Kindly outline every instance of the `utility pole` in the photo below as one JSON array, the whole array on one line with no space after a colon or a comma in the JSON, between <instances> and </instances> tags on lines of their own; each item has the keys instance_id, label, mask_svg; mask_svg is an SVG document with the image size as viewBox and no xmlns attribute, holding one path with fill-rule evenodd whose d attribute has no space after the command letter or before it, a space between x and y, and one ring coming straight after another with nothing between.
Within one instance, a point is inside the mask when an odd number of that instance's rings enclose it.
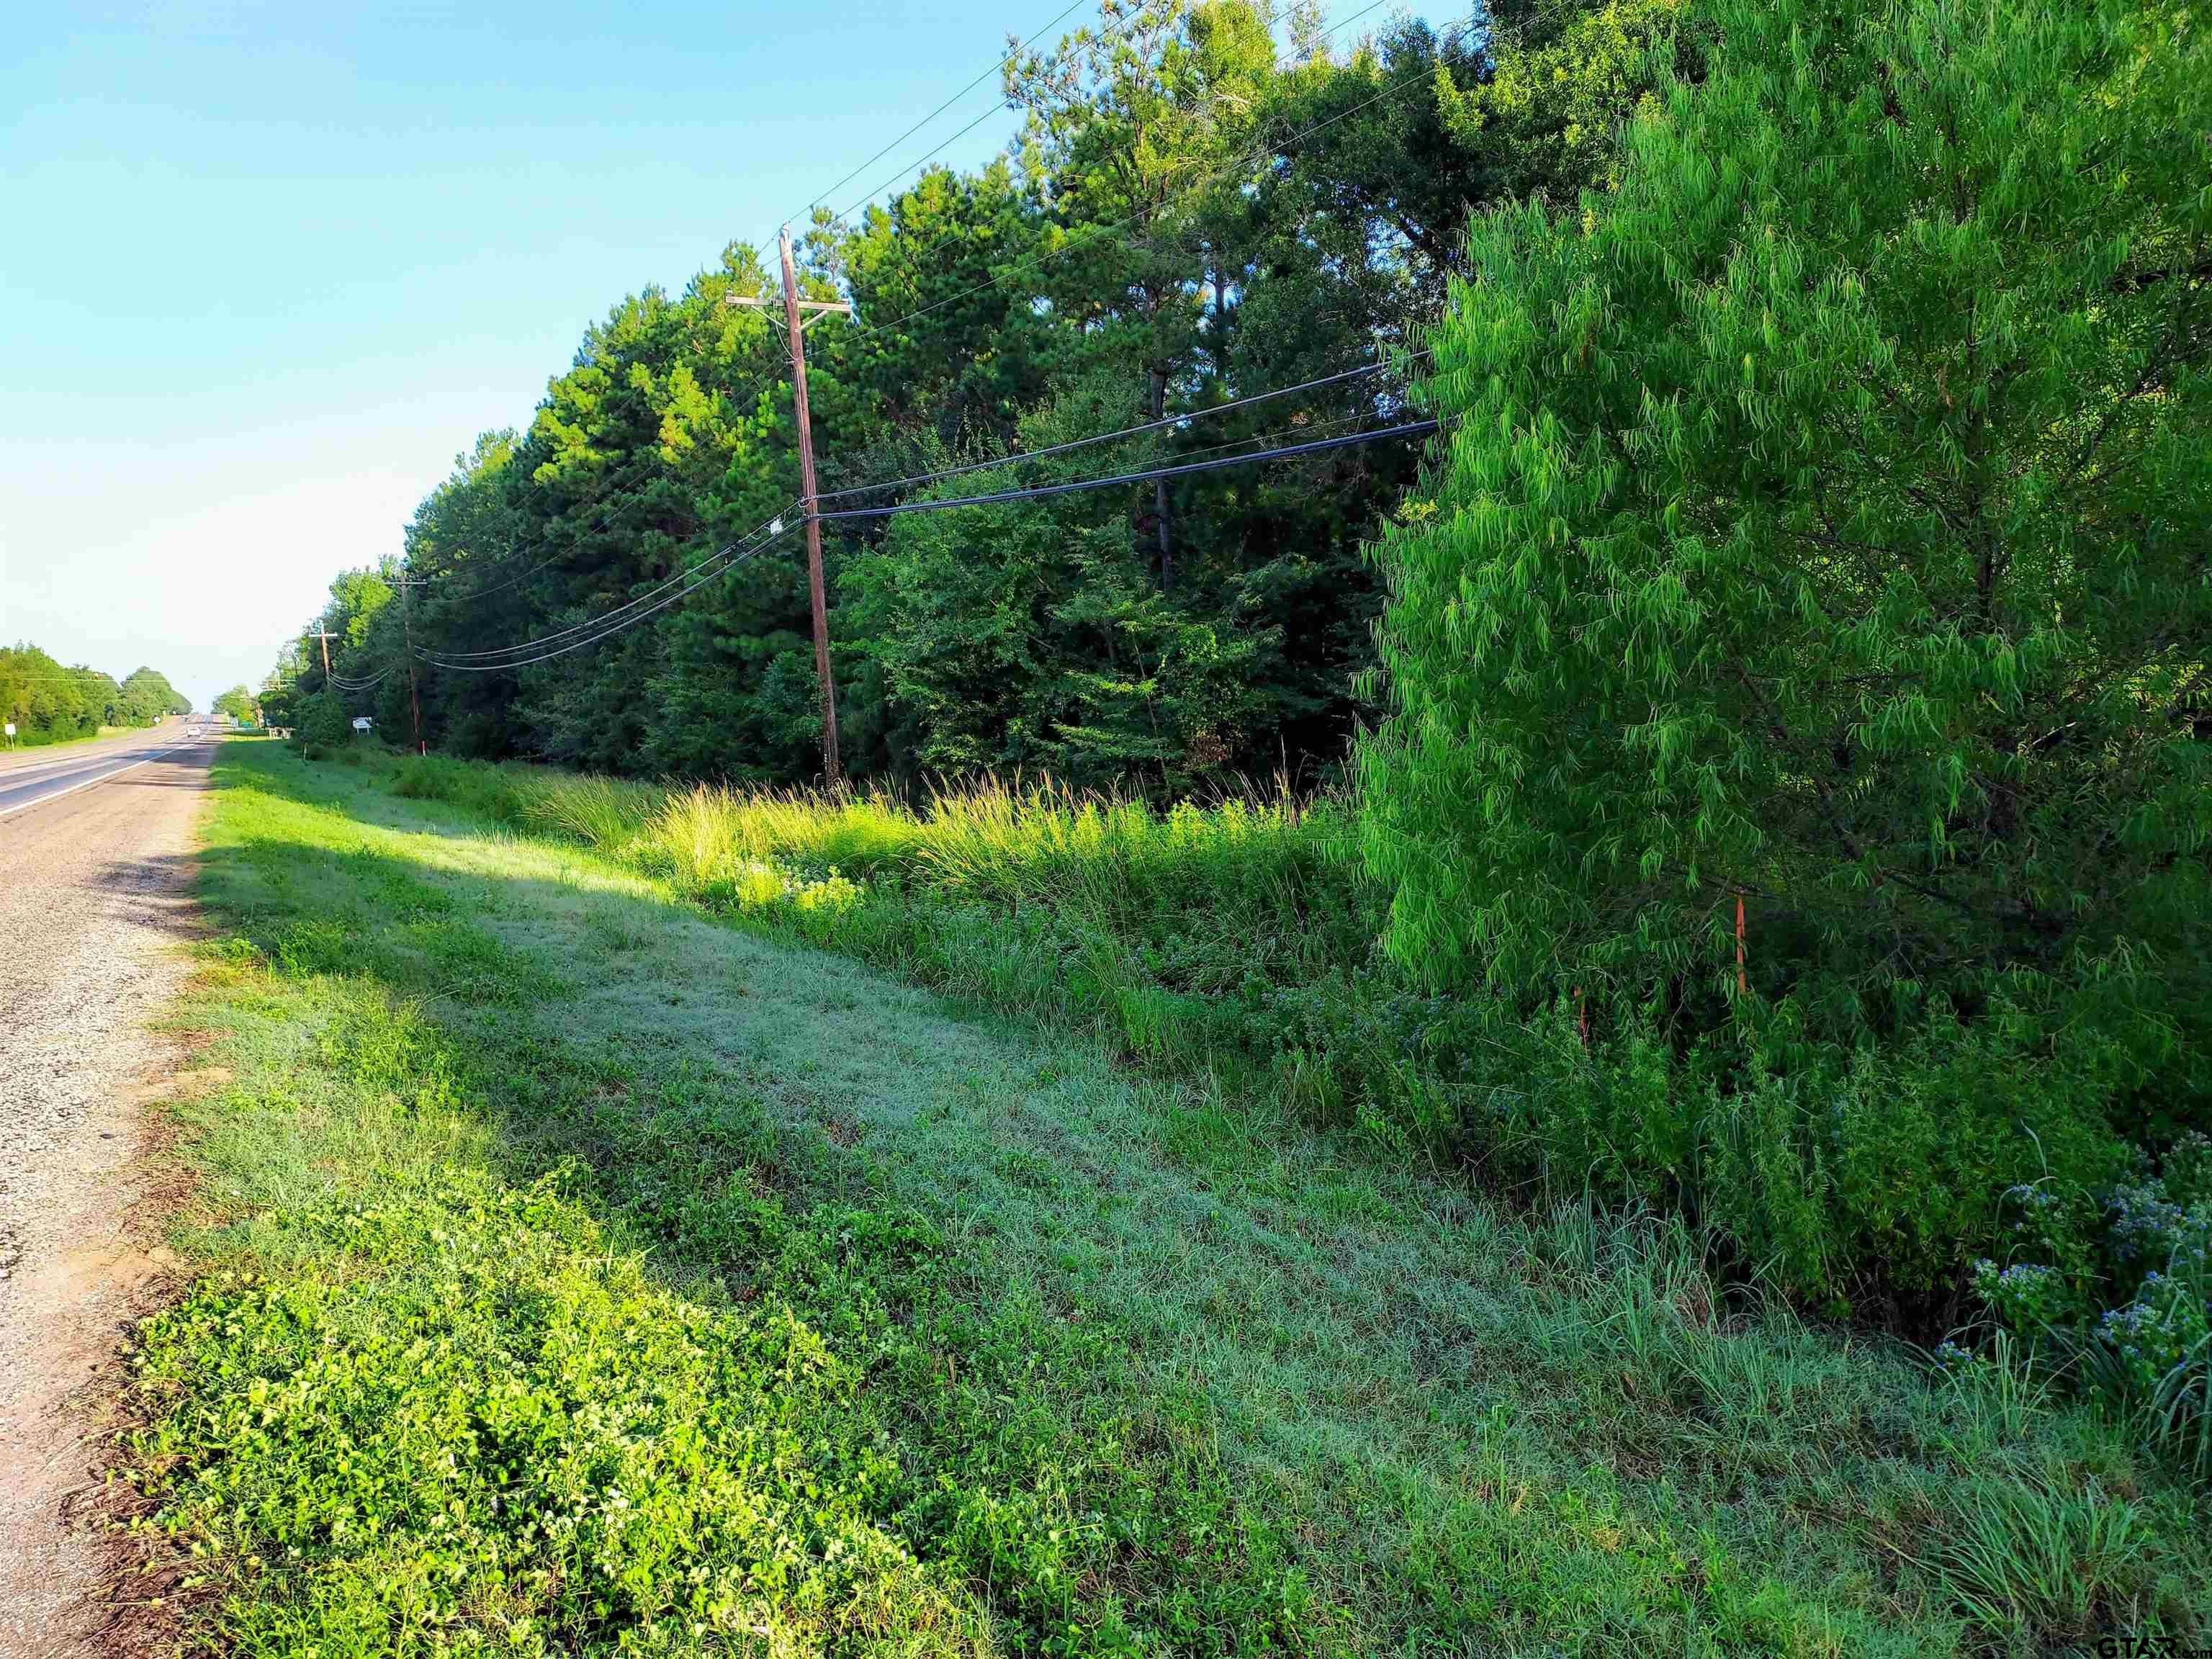
<instances>
[{"instance_id":1,"label":"utility pole","mask_svg":"<svg viewBox=\"0 0 2212 1659\"><path fill-rule=\"evenodd\" d=\"M414 733L419 755L427 757L427 745L422 736L417 662L412 641L411 629L411 592L416 584L412 578L403 579L402 591L404 642L407 652L410 682L410 706Z\"/></svg>"},{"instance_id":2,"label":"utility pole","mask_svg":"<svg viewBox=\"0 0 2212 1659\"><path fill-rule=\"evenodd\" d=\"M826 314L851 315L851 307L847 303L801 300L798 294L790 232L787 225L780 233L782 297L793 377L795 414L800 456L811 605L823 722L823 746L825 786L834 789L842 781L834 684L829 649L825 589L817 502L817 491L803 342L804 331L817 317ZM772 302L766 297L732 296L729 303L765 307Z\"/></svg>"},{"instance_id":3,"label":"utility pole","mask_svg":"<svg viewBox=\"0 0 2212 1659\"><path fill-rule=\"evenodd\" d=\"M325 623L318 619L318 636L320 640L323 665L327 682L331 675L331 670L329 649L329 641L333 636L328 632Z\"/></svg>"}]
</instances>

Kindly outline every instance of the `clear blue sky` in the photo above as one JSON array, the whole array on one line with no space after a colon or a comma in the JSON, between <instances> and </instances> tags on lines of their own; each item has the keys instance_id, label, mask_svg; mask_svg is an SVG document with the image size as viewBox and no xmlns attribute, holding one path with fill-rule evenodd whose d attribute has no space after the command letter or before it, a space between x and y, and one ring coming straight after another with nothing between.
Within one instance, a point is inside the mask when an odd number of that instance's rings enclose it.
<instances>
[{"instance_id":1,"label":"clear blue sky","mask_svg":"<svg viewBox=\"0 0 2212 1659\"><path fill-rule=\"evenodd\" d=\"M990 5L847 0L839 4L622 6L402 0L374 5L175 3L23 7L13 15L0 67L0 308L7 335L0 413L0 641L26 640L118 675L149 663L203 702L234 681L258 684L281 641L316 610L331 575L392 551L414 505L482 428L522 423L592 319L648 283L678 289L733 237L768 232L994 62L1008 29L1038 31L1067 0L1003 0ZM995 79L841 192L838 207L993 103ZM973 166L1006 142L1014 117L1001 110L944 158Z\"/></svg>"}]
</instances>

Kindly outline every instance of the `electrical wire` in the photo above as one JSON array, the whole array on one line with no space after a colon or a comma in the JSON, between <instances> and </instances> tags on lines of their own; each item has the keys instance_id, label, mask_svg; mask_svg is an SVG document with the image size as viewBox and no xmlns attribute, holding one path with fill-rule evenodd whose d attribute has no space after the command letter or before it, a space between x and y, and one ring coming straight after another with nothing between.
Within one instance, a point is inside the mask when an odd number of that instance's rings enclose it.
<instances>
[{"instance_id":1,"label":"electrical wire","mask_svg":"<svg viewBox=\"0 0 2212 1659\"><path fill-rule=\"evenodd\" d=\"M455 652L444 654L461 658L486 658L519 650L530 649L598 626L641 605L678 583L696 570L758 534L774 528L785 517L796 514L800 503L793 501L752 532L724 546L696 566L686 567L655 586L610 611L537 639L513 646L477 652Z\"/></svg>"},{"instance_id":2,"label":"electrical wire","mask_svg":"<svg viewBox=\"0 0 2212 1659\"><path fill-rule=\"evenodd\" d=\"M1439 428L1437 420L1424 420L1369 432L1346 434L1249 453L1189 461L1103 477L1072 481L961 498L904 502L882 507L848 509L814 515L822 521L890 517L900 514L1020 501L1115 487L1343 449L1389 439L1425 435ZM520 669L595 645L671 607L702 586L763 553L791 533L795 526L782 522L781 514L755 532L750 545L736 542L685 574L690 578L683 586L645 609L606 625L617 613L609 613L578 627L590 630L555 645L558 634L501 649L519 653L549 645L552 647L504 662L469 662L416 648L416 659L453 672L486 673Z\"/></svg>"},{"instance_id":3,"label":"electrical wire","mask_svg":"<svg viewBox=\"0 0 2212 1659\"><path fill-rule=\"evenodd\" d=\"M680 602L692 592L763 552L792 532L787 526L763 541L732 553L711 569L703 567L696 579L651 608L601 632L570 641L542 653L506 663L477 664L452 661L417 651L420 660L454 672L484 673L520 669L594 645Z\"/></svg>"},{"instance_id":4,"label":"electrical wire","mask_svg":"<svg viewBox=\"0 0 2212 1659\"><path fill-rule=\"evenodd\" d=\"M950 109L991 76L1003 70L1007 64L1033 46L1043 35L1090 1L1076 0L1055 15L1018 47L1008 52L938 107L821 193L817 200L826 200ZM965 128L892 177L901 177L924 163L976 125L971 122L969 128ZM787 223L811 210L814 204L811 202L797 214L787 216L782 223Z\"/></svg>"},{"instance_id":5,"label":"electrical wire","mask_svg":"<svg viewBox=\"0 0 2212 1659\"><path fill-rule=\"evenodd\" d=\"M726 569L727 564L715 564L750 537L728 545L697 566L686 568L618 607L538 638L507 646L477 651L431 653L417 651L417 657L452 669L480 666L487 670L519 665L491 659L508 659L538 651L540 647L595 641L646 616L655 614L664 607L650 602L710 566ZM1370 375L1390 366L1386 364L1373 364L1247 397L1206 409L1141 424L1121 431L1093 435L1015 456L969 464L933 473L828 492L817 497L817 502L917 484L931 483L1018 461L1029 461L1183 424L1189 421L1273 400L1301 392L1319 389ZM803 503L795 501L752 532L752 536L775 530L781 520L798 513ZM1310 452L1316 448L1340 447L1345 441L1338 440L1327 444L1299 446L1279 453L1287 454ZM1126 475L1127 481L1156 476L1173 476L1170 471ZM1102 488L1123 477L1080 484L1080 488ZM817 514L823 519L866 515L831 513ZM1263 455L1233 458L1237 460L1270 459ZM1206 468L1191 465L1181 470L1200 471ZM575 638L584 635L592 635L592 641ZM1003 497L975 499L1017 499L1016 495ZM1043 493L1063 493L1057 487ZM1261 441L1283 434L1268 434ZM1243 444L1255 440L1244 439L1233 441ZM1366 441L1364 434L1352 441ZM529 660L544 660L543 657L532 656ZM1323 426L1342 424L1341 419Z\"/></svg>"},{"instance_id":6,"label":"electrical wire","mask_svg":"<svg viewBox=\"0 0 2212 1659\"><path fill-rule=\"evenodd\" d=\"M441 653L416 649L416 657L440 666L467 672L489 672L526 665L521 661L482 661L488 658L538 652L540 647L556 647L526 659L535 662L603 639L668 607L707 580L781 539L799 520L786 522L788 508L740 538L619 607L540 637L483 652ZM657 605L647 603L692 577L676 594Z\"/></svg>"},{"instance_id":7,"label":"electrical wire","mask_svg":"<svg viewBox=\"0 0 2212 1659\"><path fill-rule=\"evenodd\" d=\"M963 497L907 501L884 507L843 509L816 515L823 521L892 517L905 513L939 510L1034 499L1216 471L1229 467L1334 450L1394 438L1425 435L1438 429L1439 422L1431 418L1368 432L1352 434L1252 453L1171 465L1097 478L1077 480Z\"/></svg>"},{"instance_id":8,"label":"electrical wire","mask_svg":"<svg viewBox=\"0 0 2212 1659\"><path fill-rule=\"evenodd\" d=\"M1330 25L1321 32L1319 39L1325 40L1337 32L1380 8L1383 4L1389 3L1391 0L1370 0L1370 4ZM940 250L965 233L957 229L947 234L928 247L912 256L908 264L918 265L926 261ZM1128 23L1134 23L1139 14L1133 9L1123 28L1125 33ZM1209 104L1219 102L1220 94L1217 92L1209 96ZM1108 36L1101 35L1102 44Z\"/></svg>"},{"instance_id":9,"label":"electrical wire","mask_svg":"<svg viewBox=\"0 0 2212 1659\"><path fill-rule=\"evenodd\" d=\"M961 465L921 475L876 483L851 486L817 495L817 502L936 482L981 471L1025 462L1180 426L1237 410L1383 372L1394 365L1378 362L1215 404L1153 420L1115 431L1073 440L1038 449ZM1407 358L1408 362L1430 355L1425 349Z\"/></svg>"},{"instance_id":10,"label":"electrical wire","mask_svg":"<svg viewBox=\"0 0 2212 1659\"><path fill-rule=\"evenodd\" d=\"M462 600L474 600L513 586L556 562L568 548L555 550L513 577L471 590L457 597ZM608 516L635 503L635 498L626 498L599 507L599 521L585 528L580 534L587 537L608 527ZM617 482L614 487L620 488L638 481L647 474L650 467L642 461L635 471ZM542 530L534 538L535 544L544 546L547 534ZM513 558L516 550L512 547L501 558ZM490 562L495 568L501 558Z\"/></svg>"},{"instance_id":11,"label":"electrical wire","mask_svg":"<svg viewBox=\"0 0 2212 1659\"><path fill-rule=\"evenodd\" d=\"M1031 459L1071 448L1085 447L1182 423L1191 419L1237 407L1249 401L1260 401L1270 397L1289 395L1297 388L1285 388L1279 392L1260 395L1252 400L1241 399L1206 410L1193 411L1117 433L1076 441L1068 445L1054 447L1023 456L1002 458L994 461L973 463L963 468L948 469L941 472L875 486L856 486L823 494L817 500L841 499L852 495L879 489L889 489L957 474L962 471L981 471L994 465L1006 465L1018 459ZM1003 271L982 283L927 306L906 313L881 324L855 323L863 332L879 331L896 327L900 324L925 314L986 289L1000 285L1006 276L1027 264L1034 264L1059 257L1083 240L1085 244L1126 224L1138 216L1132 214L1117 222L1088 228L1087 238L1072 240L1042 255L1032 255L1016 262ZM1002 69L1022 52L1027 51L1040 39L1083 3L1085 0L1077 0L1077 3L1066 8L1031 36L1017 52L1008 53L957 93L945 103L837 182L826 195L839 188L934 119L993 74ZM1389 88L1338 114L1312 124L1280 143L1257 147L1222 173L1226 173L1246 164L1273 149L1290 146L1387 98L1394 96L1420 78L1419 75L1408 74ZM487 597L516 585L556 562L566 550L557 550L511 577L476 589L460 597L465 599L475 599ZM1380 8L1388 0L1371 0L1370 3L1322 31L1322 38L1325 39ZM606 526L606 517L631 503L626 501L615 503L603 509L599 522L585 529L580 534L588 536ZM1474 26L1482 14L1472 14L1444 26L1444 39L1454 29L1464 30ZM948 236L915 257L923 260L952 238ZM905 170L909 171L936 153L933 149ZM1382 365L1374 365L1349 374L1371 373ZM1137 13L1132 12L1130 21L1133 21ZM464 653L468 654L496 654L493 653ZM538 539L543 544L543 534ZM1553 10L1563 9L1555 6Z\"/></svg>"},{"instance_id":12,"label":"electrical wire","mask_svg":"<svg viewBox=\"0 0 2212 1659\"><path fill-rule=\"evenodd\" d=\"M441 654L416 649L418 659L459 672L486 672L531 665L602 641L677 604L702 585L762 552L790 532L773 520L753 534L774 532L753 547L732 543L698 566L686 569L614 610L532 641L479 652ZM1028 500L1216 471L1232 466L1327 452L1388 439L1423 435L1438 429L1437 421L1425 420L1364 433L1354 433L1250 453L1182 462L1120 474L962 497L815 514L819 521L896 516L902 513ZM912 477L823 493L817 502L924 483L1185 425L1191 421L1373 374L1389 366L1379 362L1291 386L1024 453L972 463ZM1071 239L1047 252L1016 261L986 282L884 322L857 324L866 333L886 331L993 286L1026 266L1036 265L1124 227L1139 216L1133 213L1118 221L1087 227L1085 237ZM1215 175L1222 178L1273 151L1289 148L1403 91L1423 77L1411 73L1362 102L1249 152ZM832 186L830 194L932 122L1070 15L1084 0L1076 0L1023 44ZM515 576L462 597L482 598L519 582L560 556L557 552ZM1445 25L1438 38L1448 42L1476 26L1483 15L1477 13ZM1370 3L1322 32L1323 39L1379 9L1387 0L1370 0ZM894 176L909 173L981 123L981 117ZM858 207L893 181L889 179L854 207ZM681 581L684 585L667 598L649 604Z\"/></svg>"}]
</instances>

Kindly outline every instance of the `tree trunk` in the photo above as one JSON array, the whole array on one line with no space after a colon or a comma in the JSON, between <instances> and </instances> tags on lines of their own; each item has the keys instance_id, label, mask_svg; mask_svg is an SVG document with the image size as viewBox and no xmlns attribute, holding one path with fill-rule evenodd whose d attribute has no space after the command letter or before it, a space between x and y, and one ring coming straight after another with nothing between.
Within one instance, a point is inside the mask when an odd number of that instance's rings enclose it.
<instances>
[{"instance_id":1,"label":"tree trunk","mask_svg":"<svg viewBox=\"0 0 2212 1659\"><path fill-rule=\"evenodd\" d=\"M1225 387L1230 370L1226 289L1226 277L1218 260L1212 273L1214 298L1211 345L1215 374L1218 382Z\"/></svg>"}]
</instances>

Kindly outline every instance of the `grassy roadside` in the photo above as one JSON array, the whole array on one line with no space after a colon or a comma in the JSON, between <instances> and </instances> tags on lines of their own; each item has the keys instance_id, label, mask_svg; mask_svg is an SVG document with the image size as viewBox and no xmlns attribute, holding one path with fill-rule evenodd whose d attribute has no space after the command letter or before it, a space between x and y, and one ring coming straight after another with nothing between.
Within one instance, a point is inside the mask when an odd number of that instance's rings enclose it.
<instances>
[{"instance_id":1,"label":"grassy roadside","mask_svg":"<svg viewBox=\"0 0 2212 1659\"><path fill-rule=\"evenodd\" d=\"M2111 1630L2191 1635L2210 1583L2203 1513L2090 1416L2026 1396L1993 1367L1934 1378L1893 1350L1840 1341L1723 1295L1679 1229L1572 1208L1528 1219L1180 1083L1135 1077L1065 1032L969 1017L860 964L699 915L659 882L573 846L526 840L451 806L394 799L381 772L306 764L270 744L226 746L206 853L206 900L229 943L209 962L201 1009L230 1084L179 1109L202 1181L187 1243L207 1273L189 1299L146 1328L138 1362L149 1548L190 1557L191 1627L227 1651L1837 1653L2033 1652Z\"/></svg>"},{"instance_id":2,"label":"grassy roadside","mask_svg":"<svg viewBox=\"0 0 2212 1659\"><path fill-rule=\"evenodd\" d=\"M20 735L12 746L0 743L0 767L4 767L10 757L43 757L124 735L152 733L160 728L102 726L92 733L50 741Z\"/></svg>"}]
</instances>

